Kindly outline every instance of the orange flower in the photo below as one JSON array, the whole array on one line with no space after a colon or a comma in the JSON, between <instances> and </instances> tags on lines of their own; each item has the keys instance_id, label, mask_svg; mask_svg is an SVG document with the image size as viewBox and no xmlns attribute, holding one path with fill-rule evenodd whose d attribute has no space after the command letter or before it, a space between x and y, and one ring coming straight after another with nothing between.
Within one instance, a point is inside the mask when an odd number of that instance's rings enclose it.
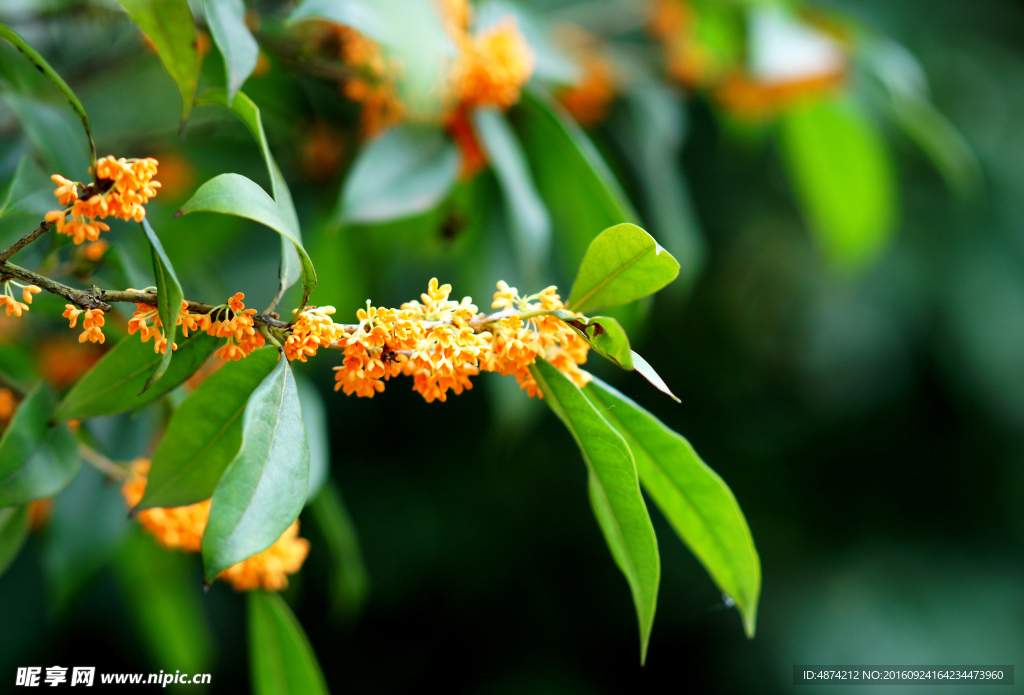
<instances>
[{"instance_id":1,"label":"orange flower","mask_svg":"<svg viewBox=\"0 0 1024 695\"><path fill-rule=\"evenodd\" d=\"M335 308L330 306L307 308L298 316L284 345L284 353L287 359L305 362L308 356L314 356L321 346L329 346L344 336L344 331L330 319L330 315L335 314Z\"/></svg>"},{"instance_id":2,"label":"orange flower","mask_svg":"<svg viewBox=\"0 0 1024 695\"><path fill-rule=\"evenodd\" d=\"M586 126L593 125L603 120L607 115L612 102L616 95L611 64L596 53L590 52L581 57L582 78L578 83L559 93L559 100L579 124Z\"/></svg>"},{"instance_id":3,"label":"orange flower","mask_svg":"<svg viewBox=\"0 0 1024 695\"><path fill-rule=\"evenodd\" d=\"M256 330L253 317L257 311L253 309L245 309L243 301L244 293L236 293L229 300L226 308L215 309L211 314L216 313L220 318L214 322L209 315L198 325L208 333L216 337L227 338L227 343L214 353L214 357L229 361L242 359L265 344L265 338ZM231 318L227 318L227 314L231 314Z\"/></svg>"},{"instance_id":4,"label":"orange flower","mask_svg":"<svg viewBox=\"0 0 1024 695\"><path fill-rule=\"evenodd\" d=\"M41 289L35 285L23 285L12 280L8 280L3 285L3 293L0 293L0 307L6 307L6 315L9 316L21 317L23 313L29 311L29 306L32 302L32 296L41 292ZM12 285L22 289L22 296L23 302L17 301L13 295L14 291Z\"/></svg>"},{"instance_id":5,"label":"orange flower","mask_svg":"<svg viewBox=\"0 0 1024 695\"><path fill-rule=\"evenodd\" d=\"M79 337L79 343L85 343L86 341L94 343L105 343L105 337L101 330L105 322L102 310L96 309L88 309L84 311L76 308L70 304L66 304L66 309L62 316L69 319L69 327L73 328L76 326L78 317L84 313L83 322L83 331Z\"/></svg>"},{"instance_id":6,"label":"orange flower","mask_svg":"<svg viewBox=\"0 0 1024 695\"><path fill-rule=\"evenodd\" d=\"M0 421L5 421L11 418L17 406L17 400L12 391L7 388L0 387Z\"/></svg>"},{"instance_id":7,"label":"orange flower","mask_svg":"<svg viewBox=\"0 0 1024 695\"><path fill-rule=\"evenodd\" d=\"M109 248L109 243L104 240L100 240L91 243L86 246L82 254L89 260L93 262L98 262Z\"/></svg>"},{"instance_id":8,"label":"orange flower","mask_svg":"<svg viewBox=\"0 0 1024 695\"><path fill-rule=\"evenodd\" d=\"M534 55L512 18L507 19L474 37L466 37L461 43L461 52L455 66L453 80L459 100L463 105L471 107L493 107L505 110L519 101L521 89L533 73Z\"/></svg>"},{"instance_id":9,"label":"orange flower","mask_svg":"<svg viewBox=\"0 0 1024 695\"><path fill-rule=\"evenodd\" d=\"M51 178L59 186L54 192L62 206L74 202L70 211L60 210L47 212L43 220L54 224L57 232L71 236L76 244L98 240L100 232L109 230L109 225L96 220L112 216L125 220L141 222L145 215L144 205L156 194L161 184L153 179L157 171L158 161L152 158L127 160L107 156L97 161L96 169L97 183L93 186L86 186L55 174ZM86 192L95 191L86 199L80 199L79 186Z\"/></svg>"},{"instance_id":10,"label":"orange flower","mask_svg":"<svg viewBox=\"0 0 1024 695\"><path fill-rule=\"evenodd\" d=\"M543 313L564 308L554 286L524 299L504 282L499 282L493 305L505 315L482 326L477 320L478 310L468 297L457 303L450 299L451 285L439 285L435 277L419 300L406 303L398 310L369 306L357 313L359 324L335 343L345 354L342 365L335 368L336 389L350 395L370 397L384 390L384 382L399 375L412 376L414 389L429 402L446 400L449 391L459 394L472 387L471 378L481 371L492 371L515 376L532 397L539 392L528 371L538 358L546 359L583 387L591 377L578 366L586 361L589 346L570 328L556 317Z\"/></svg>"},{"instance_id":11,"label":"orange flower","mask_svg":"<svg viewBox=\"0 0 1024 695\"><path fill-rule=\"evenodd\" d=\"M287 587L287 575L297 573L309 552L309 541L298 537L299 523L296 519L270 547L219 573L218 578L227 581L238 591L258 589L277 591ZM154 508L141 511L135 516L144 529L166 548L183 550L187 552L199 552L212 501L206 500L192 505L170 508ZM136 459L131 466L132 475L121 488L129 508L136 506L145 492L150 464L148 459Z\"/></svg>"}]
</instances>

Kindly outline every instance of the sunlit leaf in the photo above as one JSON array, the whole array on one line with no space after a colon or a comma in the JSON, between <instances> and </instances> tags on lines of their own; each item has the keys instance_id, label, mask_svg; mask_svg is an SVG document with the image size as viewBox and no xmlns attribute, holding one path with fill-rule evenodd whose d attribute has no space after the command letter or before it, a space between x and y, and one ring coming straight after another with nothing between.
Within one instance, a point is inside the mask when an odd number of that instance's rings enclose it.
<instances>
[{"instance_id":1,"label":"sunlit leaf","mask_svg":"<svg viewBox=\"0 0 1024 695\"><path fill-rule=\"evenodd\" d=\"M433 208L447 195L456 181L459 164L459 155L455 146L439 128L423 126L399 126L388 131L363 147L347 175L341 199L340 214L342 220L353 223L380 222L413 215Z\"/></svg>"},{"instance_id":2,"label":"sunlit leaf","mask_svg":"<svg viewBox=\"0 0 1024 695\"><path fill-rule=\"evenodd\" d=\"M0 576L16 558L27 536L28 530L28 508L26 504L21 506L0 508Z\"/></svg>"},{"instance_id":3,"label":"sunlit leaf","mask_svg":"<svg viewBox=\"0 0 1024 695\"><path fill-rule=\"evenodd\" d=\"M193 576L198 565L194 556L182 553L169 552L158 544L151 536L136 527L127 536L119 551L114 568L131 616L144 646L149 653L153 667L173 673L177 670L192 673L207 672L213 660L216 644L203 608L203 596L200 583Z\"/></svg>"},{"instance_id":4,"label":"sunlit leaf","mask_svg":"<svg viewBox=\"0 0 1024 695\"><path fill-rule=\"evenodd\" d=\"M806 102L783 114L780 119L780 135L785 164L807 221L824 253L836 266L855 270L865 266L878 257L888 244L896 222L896 184L889 151L879 131L851 98L832 98Z\"/></svg>"},{"instance_id":5,"label":"sunlit leaf","mask_svg":"<svg viewBox=\"0 0 1024 695\"><path fill-rule=\"evenodd\" d=\"M163 65L175 82L182 97L182 122L186 121L191 111L198 86L200 62L197 47L197 32L187 0L118 0L133 21L152 42Z\"/></svg>"},{"instance_id":6,"label":"sunlit leaf","mask_svg":"<svg viewBox=\"0 0 1024 695\"><path fill-rule=\"evenodd\" d=\"M655 612L660 575L660 561L655 533L640 491L636 468L627 443L577 387L555 367L543 360L531 367L531 372L548 404L570 432L580 449L588 470L588 488L593 510L616 563L626 578L631 590L639 621L641 644L641 663L645 659Z\"/></svg>"},{"instance_id":7,"label":"sunlit leaf","mask_svg":"<svg viewBox=\"0 0 1024 695\"><path fill-rule=\"evenodd\" d=\"M210 499L222 474L238 453L242 440L242 415L253 392L277 364L278 352L274 347L257 349L244 360L228 362L205 380L175 411L153 456L145 493L136 508L183 506Z\"/></svg>"},{"instance_id":8,"label":"sunlit leaf","mask_svg":"<svg viewBox=\"0 0 1024 695\"><path fill-rule=\"evenodd\" d=\"M43 382L31 390L15 411L13 417L0 438L0 479L6 477L26 464L49 436L49 425L54 413L56 400L52 389Z\"/></svg>"},{"instance_id":9,"label":"sunlit leaf","mask_svg":"<svg viewBox=\"0 0 1024 695\"><path fill-rule=\"evenodd\" d=\"M250 667L253 691L257 695L291 695L299 692L305 695L325 695L329 692L321 669L311 645L302 627L280 594L254 591L248 593Z\"/></svg>"},{"instance_id":10,"label":"sunlit leaf","mask_svg":"<svg viewBox=\"0 0 1024 695\"><path fill-rule=\"evenodd\" d=\"M353 615L362 608L369 590L369 580L362 556L357 533L339 492L333 483L327 482L309 507L314 522L323 536L326 544L325 550L329 554L330 564L332 605L335 612L341 615Z\"/></svg>"},{"instance_id":11,"label":"sunlit leaf","mask_svg":"<svg viewBox=\"0 0 1024 695\"><path fill-rule=\"evenodd\" d=\"M259 46L245 22L246 7L243 0L203 0L203 7L212 36L224 59L228 97L229 101L233 99L256 67L260 51Z\"/></svg>"},{"instance_id":12,"label":"sunlit leaf","mask_svg":"<svg viewBox=\"0 0 1024 695\"><path fill-rule=\"evenodd\" d=\"M594 310L623 305L654 293L676 278L679 271L679 263L645 231L634 225L626 223L605 230L592 241L580 265L567 305L573 312L588 313Z\"/></svg>"},{"instance_id":13,"label":"sunlit leaf","mask_svg":"<svg viewBox=\"0 0 1024 695\"><path fill-rule=\"evenodd\" d=\"M94 417L139 409L155 401L178 386L195 373L217 347L218 340L204 333L194 333L178 343L179 347L171 364L161 379L145 392L141 392L149 376L164 357L153 350L152 342L143 344L137 336L127 336L90 369L72 388L57 408L55 419L61 421Z\"/></svg>"},{"instance_id":14,"label":"sunlit leaf","mask_svg":"<svg viewBox=\"0 0 1024 695\"><path fill-rule=\"evenodd\" d=\"M603 416L628 442L642 483L682 540L694 553L723 592L735 600L749 638L754 636L761 578L760 563L747 523L731 491L722 479L702 461L687 441L648 412L611 387L595 378L583 391L600 410Z\"/></svg>"},{"instance_id":15,"label":"sunlit leaf","mask_svg":"<svg viewBox=\"0 0 1024 695\"><path fill-rule=\"evenodd\" d=\"M213 495L209 518L202 544L206 580L211 583L219 572L265 549L275 542L301 512L308 491L309 451L298 394L291 368L284 357L253 393L244 411L241 448L219 481Z\"/></svg>"},{"instance_id":16,"label":"sunlit leaf","mask_svg":"<svg viewBox=\"0 0 1024 695\"><path fill-rule=\"evenodd\" d=\"M649 382L678 403L681 400L672 392L664 381L660 376L647 361L634 351L631 351L632 361L635 370Z\"/></svg>"},{"instance_id":17,"label":"sunlit leaf","mask_svg":"<svg viewBox=\"0 0 1024 695\"><path fill-rule=\"evenodd\" d=\"M15 506L54 495L70 483L78 471L80 464L74 437L64 425L58 425L50 429L46 438L30 459L18 468L0 478L0 507Z\"/></svg>"}]
</instances>

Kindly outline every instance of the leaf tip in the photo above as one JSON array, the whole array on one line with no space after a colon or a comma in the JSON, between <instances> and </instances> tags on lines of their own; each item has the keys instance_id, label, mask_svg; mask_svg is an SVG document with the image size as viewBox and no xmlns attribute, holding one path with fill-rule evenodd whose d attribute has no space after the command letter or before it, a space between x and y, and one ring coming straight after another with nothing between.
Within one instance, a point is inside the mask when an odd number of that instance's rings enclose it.
<instances>
[{"instance_id":1,"label":"leaf tip","mask_svg":"<svg viewBox=\"0 0 1024 695\"><path fill-rule=\"evenodd\" d=\"M202 584L204 594L208 594L210 590L211 586L210 582L204 579L203 583Z\"/></svg>"},{"instance_id":2,"label":"leaf tip","mask_svg":"<svg viewBox=\"0 0 1024 695\"><path fill-rule=\"evenodd\" d=\"M180 209L173 214L172 218L176 219L180 217L184 214L182 210Z\"/></svg>"}]
</instances>

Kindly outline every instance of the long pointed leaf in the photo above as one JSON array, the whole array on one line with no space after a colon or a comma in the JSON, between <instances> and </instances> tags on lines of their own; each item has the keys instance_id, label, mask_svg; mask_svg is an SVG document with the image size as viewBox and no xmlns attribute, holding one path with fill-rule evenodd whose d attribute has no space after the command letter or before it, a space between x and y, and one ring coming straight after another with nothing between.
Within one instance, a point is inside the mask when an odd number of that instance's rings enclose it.
<instances>
[{"instance_id":1,"label":"long pointed leaf","mask_svg":"<svg viewBox=\"0 0 1024 695\"><path fill-rule=\"evenodd\" d=\"M285 221L289 223L301 243L302 239L299 222L290 191L277 163L272 154L265 134L259 109L248 96L240 92L230 102L227 92L221 89L210 89L203 93L197 103L216 105L228 108L245 124L256 141L266 164L271 183L271 191ZM279 290L271 305L271 309L277 305L286 290L302 277L303 268L296 245L289 239L281 237L281 262L279 272Z\"/></svg>"},{"instance_id":2,"label":"long pointed leaf","mask_svg":"<svg viewBox=\"0 0 1024 695\"><path fill-rule=\"evenodd\" d=\"M39 383L22 401L0 439L0 478L7 476L25 464L43 444L49 435L49 424L54 412L56 399L51 388L44 383Z\"/></svg>"},{"instance_id":3,"label":"long pointed leaf","mask_svg":"<svg viewBox=\"0 0 1024 695\"><path fill-rule=\"evenodd\" d=\"M63 421L108 415L139 409L155 401L182 383L196 372L217 347L218 340L204 333L194 333L180 343L175 358L163 377L144 393L139 394L148 377L164 357L154 352L150 343L143 344L137 336L127 336L111 350L80 379L59 404L54 419Z\"/></svg>"},{"instance_id":4,"label":"long pointed leaf","mask_svg":"<svg viewBox=\"0 0 1024 695\"><path fill-rule=\"evenodd\" d=\"M163 65L178 87L182 100L182 123L187 120L192 108L198 86L200 62L197 47L197 32L187 0L118 0L133 21L152 42Z\"/></svg>"},{"instance_id":5,"label":"long pointed leaf","mask_svg":"<svg viewBox=\"0 0 1024 695\"><path fill-rule=\"evenodd\" d=\"M569 431L580 449L588 469L588 486L592 507L616 563L626 578L631 590L639 621L641 644L641 663L645 659L655 612L660 575L660 561L655 533L640 491L636 468L627 443L576 386L557 369L544 360L531 367L531 373L544 395L545 400Z\"/></svg>"},{"instance_id":6,"label":"long pointed leaf","mask_svg":"<svg viewBox=\"0 0 1024 695\"><path fill-rule=\"evenodd\" d=\"M227 173L218 176L204 183L179 211L182 215L197 212L211 212L238 216L256 221L272 229L293 243L301 261L303 272L303 306L316 284L316 273L311 260L303 246L300 233L294 217L290 215L256 183L239 174Z\"/></svg>"},{"instance_id":7,"label":"long pointed leaf","mask_svg":"<svg viewBox=\"0 0 1024 695\"><path fill-rule=\"evenodd\" d=\"M510 228L513 233L512 241L525 275L536 274L545 267L550 252L551 240L551 219L546 207L535 187L529 167L521 146L503 114L494 109L477 109L473 115L473 121L489 160L497 176L503 195Z\"/></svg>"},{"instance_id":8,"label":"long pointed leaf","mask_svg":"<svg viewBox=\"0 0 1024 695\"><path fill-rule=\"evenodd\" d=\"M683 541L694 553L723 592L735 599L749 638L754 636L761 579L760 563L747 523L732 492L721 478L701 460L687 440L615 389L595 378L583 391L628 443L643 485Z\"/></svg>"},{"instance_id":9,"label":"long pointed leaf","mask_svg":"<svg viewBox=\"0 0 1024 695\"><path fill-rule=\"evenodd\" d=\"M89 118L81 102L60 75L51 67L47 61L15 32L5 25L0 24L0 36L10 42L38 68L58 89L67 100L81 121L89 143L92 162L93 165L96 159L95 148Z\"/></svg>"},{"instance_id":10,"label":"long pointed leaf","mask_svg":"<svg viewBox=\"0 0 1024 695\"><path fill-rule=\"evenodd\" d=\"M8 475L0 478L0 507L21 505L31 501L52 496L67 486L78 472L80 465L74 437L67 427L60 425L51 428L46 439L26 463Z\"/></svg>"},{"instance_id":11,"label":"long pointed leaf","mask_svg":"<svg viewBox=\"0 0 1024 695\"><path fill-rule=\"evenodd\" d=\"M329 692L321 669L311 645L300 624L282 597L276 593L249 592L248 601L250 663L253 690L256 695L325 695Z\"/></svg>"},{"instance_id":12,"label":"long pointed leaf","mask_svg":"<svg viewBox=\"0 0 1024 695\"><path fill-rule=\"evenodd\" d=\"M257 65L260 51L259 46L245 22L246 7L243 0L203 0L203 8L214 40L224 59L229 100L233 99Z\"/></svg>"},{"instance_id":13,"label":"long pointed leaf","mask_svg":"<svg viewBox=\"0 0 1024 695\"><path fill-rule=\"evenodd\" d=\"M309 451L295 380L288 361L282 357L274 369L253 393L243 416L243 436L241 449L221 478L214 492L207 527L203 538L202 549L207 582L212 582L219 572L265 549L275 542L301 512L308 491Z\"/></svg>"},{"instance_id":14,"label":"long pointed leaf","mask_svg":"<svg viewBox=\"0 0 1024 695\"><path fill-rule=\"evenodd\" d=\"M159 239L147 219L143 218L141 225L151 246L157 291L158 312L163 326L164 335L167 341L166 349L156 369L148 378L142 390L144 392L165 374L171 362L174 352L173 348L177 332L177 320L180 314L184 296L182 288L171 263Z\"/></svg>"},{"instance_id":15,"label":"long pointed leaf","mask_svg":"<svg viewBox=\"0 0 1024 695\"><path fill-rule=\"evenodd\" d=\"M183 506L210 499L222 474L238 453L242 440L242 417L247 403L255 390L277 364L277 351L272 346L257 350L244 360L227 363L203 382L176 410L154 454L145 492L136 509Z\"/></svg>"}]
</instances>

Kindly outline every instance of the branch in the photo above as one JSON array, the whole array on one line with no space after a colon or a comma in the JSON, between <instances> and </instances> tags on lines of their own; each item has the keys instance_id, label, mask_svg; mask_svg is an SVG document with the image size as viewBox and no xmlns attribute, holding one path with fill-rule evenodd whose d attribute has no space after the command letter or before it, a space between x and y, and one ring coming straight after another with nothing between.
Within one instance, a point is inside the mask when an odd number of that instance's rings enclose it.
<instances>
[{"instance_id":1,"label":"branch","mask_svg":"<svg viewBox=\"0 0 1024 695\"><path fill-rule=\"evenodd\" d=\"M42 222L37 228L16 242L9 248L0 253L0 263L4 262L20 250L31 243L50 230L52 223L48 222Z\"/></svg>"},{"instance_id":2,"label":"branch","mask_svg":"<svg viewBox=\"0 0 1024 695\"><path fill-rule=\"evenodd\" d=\"M12 277L38 286L45 291L62 297L79 307L104 310L106 312L111 310L111 303L123 302L157 306L158 295L153 292L112 291L94 287L87 290L79 290L55 281L6 261L0 261L0 278ZM273 316L259 314L252 316L255 324L281 329L289 329L289 324ZM213 305L199 302L187 301L189 312L207 315L217 307Z\"/></svg>"}]
</instances>

